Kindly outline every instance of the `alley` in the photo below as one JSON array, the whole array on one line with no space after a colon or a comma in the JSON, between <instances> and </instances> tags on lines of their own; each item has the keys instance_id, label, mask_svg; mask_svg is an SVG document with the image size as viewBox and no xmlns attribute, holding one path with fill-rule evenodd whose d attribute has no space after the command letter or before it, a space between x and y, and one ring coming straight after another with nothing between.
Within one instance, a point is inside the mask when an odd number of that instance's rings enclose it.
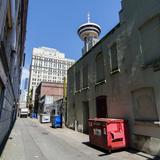
<instances>
[{"instance_id":1,"label":"alley","mask_svg":"<svg viewBox=\"0 0 160 160\"><path fill-rule=\"evenodd\" d=\"M139 153L132 153L124 151L115 152L109 155L104 152L85 144L88 142L88 135L77 132L71 130L66 128L60 129L54 129L50 127L50 124L41 124L37 121L29 118L25 119L21 119L17 119L16 123L9 138L5 148L2 155L0 159L3 160L36 160L34 159L41 160L91 160L89 159L95 160L99 159L100 160L129 160L127 159L136 160L145 160L149 159L145 154Z\"/></svg>"}]
</instances>

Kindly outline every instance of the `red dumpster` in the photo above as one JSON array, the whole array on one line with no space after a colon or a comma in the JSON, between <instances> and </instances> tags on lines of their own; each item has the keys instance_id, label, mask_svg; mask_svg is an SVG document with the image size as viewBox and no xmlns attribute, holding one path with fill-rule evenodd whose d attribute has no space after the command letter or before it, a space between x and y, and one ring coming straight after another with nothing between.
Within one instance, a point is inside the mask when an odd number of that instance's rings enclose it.
<instances>
[{"instance_id":1,"label":"red dumpster","mask_svg":"<svg viewBox=\"0 0 160 160\"><path fill-rule=\"evenodd\" d=\"M89 137L90 143L96 146L100 147L109 151L110 153L113 149L114 150L122 148L126 148L128 143L127 141L126 128L126 121L122 119L118 119L102 118L95 118L93 119L89 119Z\"/></svg>"}]
</instances>

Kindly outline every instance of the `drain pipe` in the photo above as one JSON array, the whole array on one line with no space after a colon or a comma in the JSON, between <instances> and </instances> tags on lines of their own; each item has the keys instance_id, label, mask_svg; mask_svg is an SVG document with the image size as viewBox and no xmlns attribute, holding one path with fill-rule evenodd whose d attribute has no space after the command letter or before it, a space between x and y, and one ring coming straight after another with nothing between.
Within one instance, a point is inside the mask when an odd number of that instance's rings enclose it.
<instances>
[{"instance_id":1,"label":"drain pipe","mask_svg":"<svg viewBox=\"0 0 160 160\"><path fill-rule=\"evenodd\" d=\"M75 120L75 131L78 131L78 122L79 121Z\"/></svg>"}]
</instances>

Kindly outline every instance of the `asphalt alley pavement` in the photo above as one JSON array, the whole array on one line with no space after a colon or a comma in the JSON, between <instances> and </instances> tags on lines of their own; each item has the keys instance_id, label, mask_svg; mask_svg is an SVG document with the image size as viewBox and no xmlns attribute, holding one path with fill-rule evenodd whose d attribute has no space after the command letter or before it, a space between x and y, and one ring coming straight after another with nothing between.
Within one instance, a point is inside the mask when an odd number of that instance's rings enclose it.
<instances>
[{"instance_id":1,"label":"asphalt alley pavement","mask_svg":"<svg viewBox=\"0 0 160 160\"><path fill-rule=\"evenodd\" d=\"M93 147L89 145L88 140L89 142L88 135L83 134L72 130L67 128L59 128L55 129L50 127L52 124L40 124L38 120L34 119L26 118L18 118L7 142L1 157L0 156L0 160L148 160L154 158L146 154L140 152L124 151L115 151L109 155L108 153Z\"/></svg>"}]
</instances>

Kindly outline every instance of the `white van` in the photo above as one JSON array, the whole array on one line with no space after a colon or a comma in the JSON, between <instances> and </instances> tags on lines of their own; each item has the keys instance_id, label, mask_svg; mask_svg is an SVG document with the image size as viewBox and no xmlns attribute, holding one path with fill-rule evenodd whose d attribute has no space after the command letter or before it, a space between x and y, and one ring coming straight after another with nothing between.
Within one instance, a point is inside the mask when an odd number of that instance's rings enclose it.
<instances>
[{"instance_id":1,"label":"white van","mask_svg":"<svg viewBox=\"0 0 160 160\"><path fill-rule=\"evenodd\" d=\"M27 108L20 108L20 113L19 111L20 119L22 117L26 117L27 118L29 111L29 109Z\"/></svg>"}]
</instances>

